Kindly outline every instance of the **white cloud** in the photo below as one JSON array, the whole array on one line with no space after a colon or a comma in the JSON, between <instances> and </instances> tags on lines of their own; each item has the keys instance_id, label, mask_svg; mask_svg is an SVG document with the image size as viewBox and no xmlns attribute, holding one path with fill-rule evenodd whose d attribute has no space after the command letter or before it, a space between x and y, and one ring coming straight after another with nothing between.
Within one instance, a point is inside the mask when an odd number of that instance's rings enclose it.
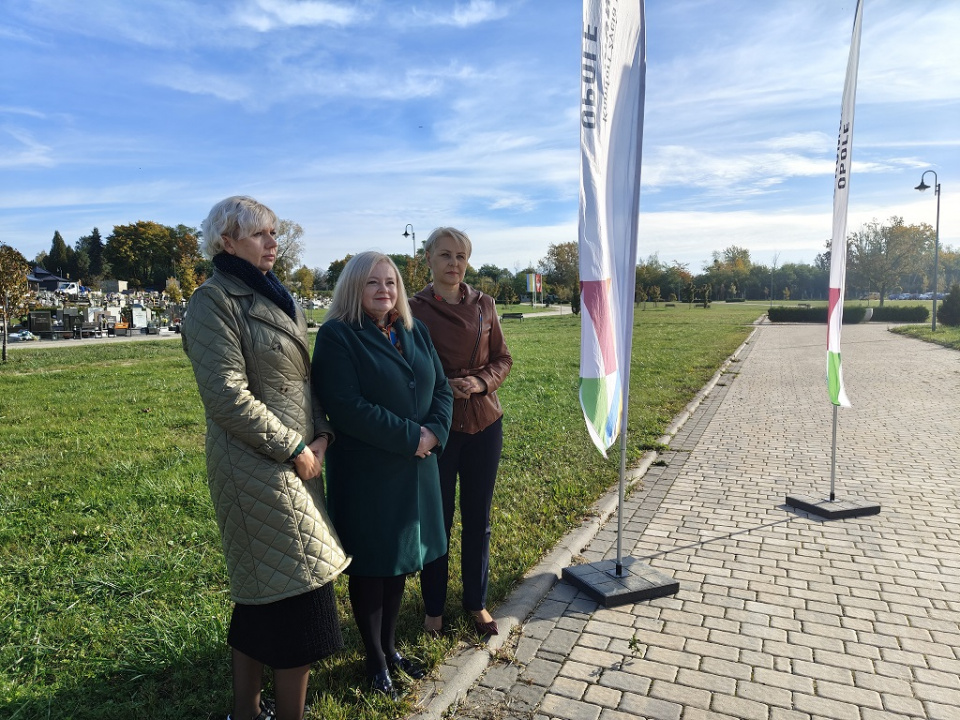
<instances>
[{"instance_id":1,"label":"white cloud","mask_svg":"<svg viewBox=\"0 0 960 720\"><path fill-rule=\"evenodd\" d=\"M506 17L509 13L508 9L491 0L471 0L466 4L455 2L451 10L445 12L425 11L414 9L413 14L417 22L435 25L447 25L462 28L466 28Z\"/></svg>"},{"instance_id":2,"label":"white cloud","mask_svg":"<svg viewBox=\"0 0 960 720\"><path fill-rule=\"evenodd\" d=\"M13 140L13 144L0 143L0 168L52 167L56 164L50 147L35 140L29 132L16 128L0 128L0 132Z\"/></svg>"},{"instance_id":3,"label":"white cloud","mask_svg":"<svg viewBox=\"0 0 960 720\"><path fill-rule=\"evenodd\" d=\"M356 8L337 3L314 0L253 0L237 11L236 18L240 24L260 32L267 32L290 27L310 27L320 25L343 26L356 22L361 17Z\"/></svg>"}]
</instances>

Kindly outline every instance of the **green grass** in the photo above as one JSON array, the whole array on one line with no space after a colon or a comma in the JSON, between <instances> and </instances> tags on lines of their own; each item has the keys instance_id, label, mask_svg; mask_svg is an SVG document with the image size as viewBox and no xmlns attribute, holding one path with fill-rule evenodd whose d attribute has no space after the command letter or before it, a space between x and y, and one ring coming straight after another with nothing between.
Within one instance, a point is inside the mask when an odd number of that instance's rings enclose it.
<instances>
[{"instance_id":1,"label":"green grass","mask_svg":"<svg viewBox=\"0 0 960 720\"><path fill-rule=\"evenodd\" d=\"M202 409L189 365L176 342L141 341L71 347L18 347L0 369L0 675L0 718L224 718L230 705L230 671L225 638L230 609L223 559L205 480ZM567 316L504 325L516 365L500 393L505 410L505 447L495 501L490 604L494 607L565 533L580 523L593 502L617 480L615 452L605 461L590 444L577 402L580 318ZM637 312L628 446L631 461L654 444L667 425L747 334L757 308L717 304L710 309L681 307ZM393 718L411 709L409 698L398 705L359 692L364 685L362 655L345 596L345 582L337 584L347 649L315 667L309 693L317 717L346 720ZM418 631L423 616L416 580L409 582L398 635L405 650L434 666L460 641L471 641L468 621L459 609L460 580L453 579L447 617L461 632L453 638L426 640Z\"/></svg>"},{"instance_id":2,"label":"green grass","mask_svg":"<svg viewBox=\"0 0 960 720\"><path fill-rule=\"evenodd\" d=\"M890 328L891 332L937 344L960 351L960 327L954 326L945 326L938 323L936 333L931 328L931 322L921 325L906 325Z\"/></svg>"}]
</instances>

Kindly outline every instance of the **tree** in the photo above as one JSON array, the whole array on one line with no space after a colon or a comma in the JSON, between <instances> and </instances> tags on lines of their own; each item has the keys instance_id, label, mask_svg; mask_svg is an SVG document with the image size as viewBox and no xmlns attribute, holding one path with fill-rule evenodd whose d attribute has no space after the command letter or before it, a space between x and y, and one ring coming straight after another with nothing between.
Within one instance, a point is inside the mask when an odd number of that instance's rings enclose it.
<instances>
[{"instance_id":1,"label":"tree","mask_svg":"<svg viewBox=\"0 0 960 720\"><path fill-rule=\"evenodd\" d=\"M898 285L901 276L919 271L925 251L933 244L934 233L932 228L927 224L906 226L901 217L890 217L888 225L882 225L874 219L849 237L848 244L850 268L859 286L868 291L878 291L881 307L889 291Z\"/></svg>"},{"instance_id":2,"label":"tree","mask_svg":"<svg viewBox=\"0 0 960 720\"><path fill-rule=\"evenodd\" d=\"M284 283L299 263L304 249L304 243L302 239L304 231L300 225L290 220L280 219L276 228L276 239L278 244L276 260L273 269L274 274Z\"/></svg>"},{"instance_id":3,"label":"tree","mask_svg":"<svg viewBox=\"0 0 960 720\"><path fill-rule=\"evenodd\" d=\"M69 274L70 257L68 248L59 231L55 231L51 244L51 248L43 262L43 267L50 272L60 275Z\"/></svg>"},{"instance_id":4,"label":"tree","mask_svg":"<svg viewBox=\"0 0 960 720\"><path fill-rule=\"evenodd\" d=\"M319 267L316 267L311 269L314 278L313 285L313 291L315 295L329 289L327 285L327 275L326 271Z\"/></svg>"},{"instance_id":5,"label":"tree","mask_svg":"<svg viewBox=\"0 0 960 720\"><path fill-rule=\"evenodd\" d=\"M189 299L198 285L194 262L188 257L183 257L177 264L176 270L177 274L177 278L182 299Z\"/></svg>"},{"instance_id":6,"label":"tree","mask_svg":"<svg viewBox=\"0 0 960 720\"><path fill-rule=\"evenodd\" d=\"M313 289L314 281L313 272L305 266L301 266L291 274L288 283L290 289L300 297L309 298L313 296Z\"/></svg>"},{"instance_id":7,"label":"tree","mask_svg":"<svg viewBox=\"0 0 960 720\"><path fill-rule=\"evenodd\" d=\"M5 244L0 244L0 313L2 313L3 342L2 351L2 361L7 362L7 344L9 321L12 316L20 316L28 291L27 276L30 271L29 265L23 255L13 248Z\"/></svg>"},{"instance_id":8,"label":"tree","mask_svg":"<svg viewBox=\"0 0 960 720\"><path fill-rule=\"evenodd\" d=\"M77 277L82 278L88 282L95 278L102 278L105 274L103 255L104 245L98 228L94 227L90 235L82 236L75 245L77 258L78 273ZM81 270L82 262L79 257L82 253L86 255L86 270Z\"/></svg>"},{"instance_id":9,"label":"tree","mask_svg":"<svg viewBox=\"0 0 960 720\"><path fill-rule=\"evenodd\" d=\"M104 260L110 263L112 275L116 278L129 280L134 286L161 288L165 286L167 278L184 259L194 263L200 259L195 229L182 225L173 228L149 221L139 221L133 224L115 226L112 234L108 237L104 252Z\"/></svg>"},{"instance_id":10,"label":"tree","mask_svg":"<svg viewBox=\"0 0 960 720\"><path fill-rule=\"evenodd\" d=\"M954 283L949 293L938 310L937 317L941 324L947 326L956 326L960 325L960 285Z\"/></svg>"},{"instance_id":11,"label":"tree","mask_svg":"<svg viewBox=\"0 0 960 720\"><path fill-rule=\"evenodd\" d=\"M169 278L164 291L168 297L171 303L180 304L183 300L183 294L175 278Z\"/></svg>"},{"instance_id":12,"label":"tree","mask_svg":"<svg viewBox=\"0 0 960 720\"><path fill-rule=\"evenodd\" d=\"M546 282L553 288L566 287L572 292L579 290L579 250L577 242L565 242L567 243L551 244L548 248L547 255L540 262Z\"/></svg>"},{"instance_id":13,"label":"tree","mask_svg":"<svg viewBox=\"0 0 960 720\"><path fill-rule=\"evenodd\" d=\"M351 253L341 259L332 261L329 265L326 275L327 275L327 282L330 289L334 289L339 278L346 264L353 256Z\"/></svg>"},{"instance_id":14,"label":"tree","mask_svg":"<svg viewBox=\"0 0 960 720\"><path fill-rule=\"evenodd\" d=\"M719 289L718 299L725 299L736 294L736 288L743 288L748 282L752 265L748 249L733 245L721 251L714 251L712 255L713 259L712 263L705 268L708 284Z\"/></svg>"}]
</instances>

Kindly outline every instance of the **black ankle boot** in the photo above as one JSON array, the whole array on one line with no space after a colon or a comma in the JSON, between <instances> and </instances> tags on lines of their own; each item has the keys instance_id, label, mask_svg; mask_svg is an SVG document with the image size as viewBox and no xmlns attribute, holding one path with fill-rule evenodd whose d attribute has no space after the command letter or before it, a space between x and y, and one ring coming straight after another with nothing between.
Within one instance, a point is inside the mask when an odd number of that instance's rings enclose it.
<instances>
[{"instance_id":1,"label":"black ankle boot","mask_svg":"<svg viewBox=\"0 0 960 720\"><path fill-rule=\"evenodd\" d=\"M426 674L426 670L419 664L397 653L386 658L389 670L398 670L404 673L411 678L417 680L422 679Z\"/></svg>"},{"instance_id":2,"label":"black ankle boot","mask_svg":"<svg viewBox=\"0 0 960 720\"><path fill-rule=\"evenodd\" d=\"M383 669L371 677L371 686L373 691L381 693L396 701L399 697L395 689L388 669Z\"/></svg>"}]
</instances>

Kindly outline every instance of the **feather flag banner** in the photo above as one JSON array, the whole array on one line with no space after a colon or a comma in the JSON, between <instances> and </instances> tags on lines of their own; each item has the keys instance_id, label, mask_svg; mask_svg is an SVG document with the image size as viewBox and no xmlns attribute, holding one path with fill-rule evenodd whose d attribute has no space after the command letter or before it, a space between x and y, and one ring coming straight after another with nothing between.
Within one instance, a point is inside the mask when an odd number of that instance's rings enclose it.
<instances>
[{"instance_id":1,"label":"feather flag banner","mask_svg":"<svg viewBox=\"0 0 960 720\"><path fill-rule=\"evenodd\" d=\"M858 0L856 10L842 99L841 118L838 136L835 174L828 315L827 360L828 388L831 402L836 406L851 407L843 382L840 346L846 271L847 245L846 235L856 91L862 21L862 0Z\"/></svg>"},{"instance_id":2,"label":"feather flag banner","mask_svg":"<svg viewBox=\"0 0 960 720\"><path fill-rule=\"evenodd\" d=\"M643 1L584 0L581 69L581 159L579 217L579 257L582 323L581 339L580 400L590 437L603 455L621 433L630 365L637 248L646 57Z\"/></svg>"}]
</instances>

